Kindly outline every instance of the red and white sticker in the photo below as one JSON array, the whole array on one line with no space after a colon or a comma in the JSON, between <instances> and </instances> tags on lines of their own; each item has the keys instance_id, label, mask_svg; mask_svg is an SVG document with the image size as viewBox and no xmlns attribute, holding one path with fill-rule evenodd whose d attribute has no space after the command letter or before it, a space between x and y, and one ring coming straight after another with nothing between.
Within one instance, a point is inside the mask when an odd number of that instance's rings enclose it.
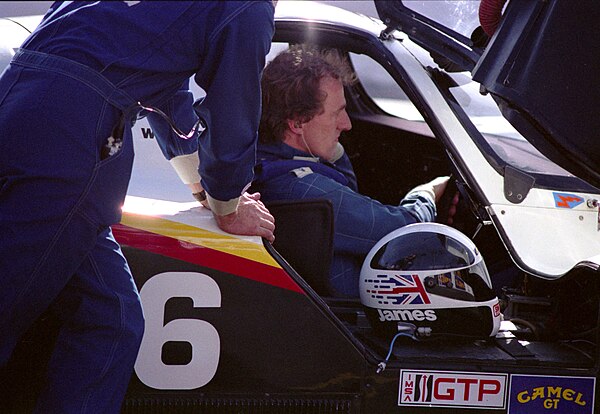
<instances>
[{"instance_id":1,"label":"red and white sticker","mask_svg":"<svg viewBox=\"0 0 600 414\"><path fill-rule=\"evenodd\" d=\"M497 303L493 305L493 316L495 317L499 317L501 313L500 308L500 307L499 303Z\"/></svg>"},{"instance_id":2,"label":"red and white sticker","mask_svg":"<svg viewBox=\"0 0 600 414\"><path fill-rule=\"evenodd\" d=\"M477 373L413 370L401 370L398 405L402 405L438 407L455 407L495 409L505 409L506 403L508 374Z\"/></svg>"}]
</instances>

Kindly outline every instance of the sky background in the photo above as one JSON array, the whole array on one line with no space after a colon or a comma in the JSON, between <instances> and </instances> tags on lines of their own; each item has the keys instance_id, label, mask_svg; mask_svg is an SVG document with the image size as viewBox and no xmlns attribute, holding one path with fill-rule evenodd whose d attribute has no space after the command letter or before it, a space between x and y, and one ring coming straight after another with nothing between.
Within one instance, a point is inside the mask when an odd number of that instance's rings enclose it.
<instances>
[{"instance_id":1,"label":"sky background","mask_svg":"<svg viewBox=\"0 0 600 414\"><path fill-rule=\"evenodd\" d=\"M14 17L28 15L44 14L53 2L51 1L0 1L0 17ZM344 8L369 15L376 16L376 13L373 1L369 0L339 1L323 1L323 3L329 3Z\"/></svg>"},{"instance_id":2,"label":"sky background","mask_svg":"<svg viewBox=\"0 0 600 414\"><path fill-rule=\"evenodd\" d=\"M404 4L411 8L455 30L464 35L469 36L474 28L477 26L478 22L473 20L476 17L479 4L479 0L403 0ZM28 15L44 15L52 3L51 1L0 1L0 17L14 17ZM321 2L343 8L370 16L378 17L373 0L330 0ZM310 0L296 0L299 1L312 1ZM282 2L290 0L278 0Z\"/></svg>"}]
</instances>

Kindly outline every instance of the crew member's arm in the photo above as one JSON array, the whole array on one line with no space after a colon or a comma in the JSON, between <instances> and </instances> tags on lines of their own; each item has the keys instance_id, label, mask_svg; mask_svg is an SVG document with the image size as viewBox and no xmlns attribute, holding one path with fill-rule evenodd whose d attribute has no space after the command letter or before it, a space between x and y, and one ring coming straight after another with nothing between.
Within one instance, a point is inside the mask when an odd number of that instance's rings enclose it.
<instances>
[{"instance_id":1,"label":"crew member's arm","mask_svg":"<svg viewBox=\"0 0 600 414\"><path fill-rule=\"evenodd\" d=\"M207 93L207 97L195 110L209 127L200 138L200 172L203 187L207 194L208 201L220 228L231 233L257 235L273 240L273 219L257 196L244 194L253 177L258 126L261 110L260 79L274 29L273 16L274 10L272 2L248 2L235 17L218 28L210 37L208 55L202 57L203 65L195 80Z\"/></svg>"},{"instance_id":2,"label":"crew member's arm","mask_svg":"<svg viewBox=\"0 0 600 414\"><path fill-rule=\"evenodd\" d=\"M158 144L164 156L170 163L184 184L188 186L196 198L203 192L200 182L198 148L198 133L189 139L183 139L176 134L166 120L156 113L149 112L147 116L148 121L155 135ZM181 87L174 96L158 108L167 115L180 130L186 135L196 124L198 118L193 108L193 97L189 89L189 80L183 83Z\"/></svg>"}]
</instances>

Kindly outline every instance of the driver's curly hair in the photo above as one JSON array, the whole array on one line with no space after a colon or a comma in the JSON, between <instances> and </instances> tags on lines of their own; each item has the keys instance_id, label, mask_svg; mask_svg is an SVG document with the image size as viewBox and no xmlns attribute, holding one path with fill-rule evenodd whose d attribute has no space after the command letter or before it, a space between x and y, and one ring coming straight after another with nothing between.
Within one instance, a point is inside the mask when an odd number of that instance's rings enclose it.
<instances>
[{"instance_id":1,"label":"driver's curly hair","mask_svg":"<svg viewBox=\"0 0 600 414\"><path fill-rule=\"evenodd\" d=\"M284 140L284 133L288 126L287 121L291 120L303 123L309 121L323 110L323 105L326 95L319 88L321 79L328 77L340 80L344 86L352 84L356 79L354 74L347 60L335 49L321 50L309 45L302 44L292 46L278 55L265 67L262 77L262 114L259 129L259 140L264 143L276 143Z\"/></svg>"}]
</instances>

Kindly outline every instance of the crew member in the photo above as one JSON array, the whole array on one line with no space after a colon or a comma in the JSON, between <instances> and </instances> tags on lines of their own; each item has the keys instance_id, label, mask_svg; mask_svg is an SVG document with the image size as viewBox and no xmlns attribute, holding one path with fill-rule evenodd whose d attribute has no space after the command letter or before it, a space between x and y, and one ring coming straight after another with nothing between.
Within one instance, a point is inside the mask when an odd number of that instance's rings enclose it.
<instances>
[{"instance_id":1,"label":"crew member","mask_svg":"<svg viewBox=\"0 0 600 414\"><path fill-rule=\"evenodd\" d=\"M28 37L0 78L0 338L0 366L6 365L17 342L34 320L56 300L71 304L49 364L47 382L37 403L37 413L118 413L143 333L143 317L138 294L125 260L111 232L110 224L118 223L131 171L133 152L131 128L138 117L147 115L165 154L201 200L204 189L218 226L228 232L273 238L274 222L257 195L244 192L253 177L256 136L260 113L260 77L274 30L272 1L143 2L137 1L55 2L35 31ZM191 75L207 94L203 102L194 105L186 84Z\"/></svg>"}]
</instances>

